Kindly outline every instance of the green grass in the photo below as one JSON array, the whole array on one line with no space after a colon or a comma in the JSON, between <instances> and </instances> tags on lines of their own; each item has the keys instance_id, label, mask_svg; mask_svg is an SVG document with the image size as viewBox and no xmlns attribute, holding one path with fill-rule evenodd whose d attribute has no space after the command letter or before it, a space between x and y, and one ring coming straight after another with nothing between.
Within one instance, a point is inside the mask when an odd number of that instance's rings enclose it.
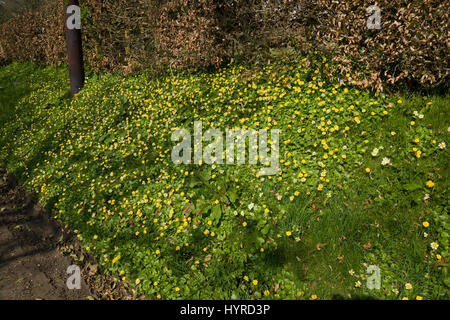
<instances>
[{"instance_id":1,"label":"green grass","mask_svg":"<svg viewBox=\"0 0 450 320\"><path fill-rule=\"evenodd\" d=\"M183 298L200 299L295 299L400 299L405 298L448 299L448 181L448 147L441 148L449 133L448 110L450 96L377 96L350 86L326 82L316 70L327 69L320 57L314 56L307 61L279 62L263 68L232 66L212 72L178 73L171 76L155 78L145 72L124 78L117 75L90 75L82 92L73 101L68 98L67 71L63 68L46 68L16 63L0 69L1 124L0 131L0 158L30 191L35 192L46 208L78 235L85 248L96 257L103 271L116 276L150 298L175 299ZM261 177L256 174L261 165L175 165L170 159L170 152L175 143L169 138L173 129L183 127L192 131L194 121L203 120L203 128L281 128L280 145L281 172L272 177ZM366 285L368 265L378 265L381 273L381 289L369 290ZM389 158L391 165L382 165L382 158ZM376 157L371 154L375 147L380 149ZM436 250L429 246L434 242L440 245Z\"/></svg>"}]
</instances>

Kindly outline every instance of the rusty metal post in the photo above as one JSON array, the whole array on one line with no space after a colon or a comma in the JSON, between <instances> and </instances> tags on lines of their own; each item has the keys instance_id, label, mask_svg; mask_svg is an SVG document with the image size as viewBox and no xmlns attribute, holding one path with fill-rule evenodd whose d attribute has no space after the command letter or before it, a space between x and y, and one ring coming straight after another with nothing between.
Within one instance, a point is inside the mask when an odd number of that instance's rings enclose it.
<instances>
[{"instance_id":1,"label":"rusty metal post","mask_svg":"<svg viewBox=\"0 0 450 320\"><path fill-rule=\"evenodd\" d=\"M80 22L81 16L80 18L79 0L68 0L67 6L64 6L65 14L65 18L64 25L66 33L66 38L68 58L69 76L70 80L71 94L72 97L80 91L84 84L85 78L83 62L82 42L81 33L81 25L77 25L72 22L76 21ZM74 11L68 10L72 6L77 6L78 10Z\"/></svg>"}]
</instances>

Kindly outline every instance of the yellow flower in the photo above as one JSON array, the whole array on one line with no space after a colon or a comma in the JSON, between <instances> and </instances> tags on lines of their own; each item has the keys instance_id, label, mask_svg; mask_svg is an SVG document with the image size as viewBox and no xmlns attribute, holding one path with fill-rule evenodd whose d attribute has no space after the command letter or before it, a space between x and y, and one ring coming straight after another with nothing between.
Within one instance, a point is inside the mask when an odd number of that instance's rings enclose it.
<instances>
[{"instance_id":1,"label":"yellow flower","mask_svg":"<svg viewBox=\"0 0 450 320\"><path fill-rule=\"evenodd\" d=\"M245 228L247 224L247 222L244 222L242 224Z\"/></svg>"},{"instance_id":2,"label":"yellow flower","mask_svg":"<svg viewBox=\"0 0 450 320\"><path fill-rule=\"evenodd\" d=\"M140 283L140 279L136 279L135 283L138 284Z\"/></svg>"},{"instance_id":3,"label":"yellow flower","mask_svg":"<svg viewBox=\"0 0 450 320\"><path fill-rule=\"evenodd\" d=\"M426 182L426 186L430 188L431 188L435 185L433 181L429 180Z\"/></svg>"},{"instance_id":4,"label":"yellow flower","mask_svg":"<svg viewBox=\"0 0 450 320\"><path fill-rule=\"evenodd\" d=\"M259 281L255 279L255 280L252 281L252 284L255 286L257 286L258 282Z\"/></svg>"},{"instance_id":5,"label":"yellow flower","mask_svg":"<svg viewBox=\"0 0 450 320\"><path fill-rule=\"evenodd\" d=\"M429 222L425 221L421 224L426 228L429 227Z\"/></svg>"},{"instance_id":6,"label":"yellow flower","mask_svg":"<svg viewBox=\"0 0 450 320\"><path fill-rule=\"evenodd\" d=\"M291 231L287 231L286 234L286 236L291 236L292 232L291 234Z\"/></svg>"},{"instance_id":7,"label":"yellow flower","mask_svg":"<svg viewBox=\"0 0 450 320\"><path fill-rule=\"evenodd\" d=\"M270 292L269 290L265 290L264 293L265 296L267 296L271 293Z\"/></svg>"},{"instance_id":8,"label":"yellow flower","mask_svg":"<svg viewBox=\"0 0 450 320\"><path fill-rule=\"evenodd\" d=\"M316 300L317 299L317 295L313 294L312 293L311 298L312 300Z\"/></svg>"},{"instance_id":9,"label":"yellow flower","mask_svg":"<svg viewBox=\"0 0 450 320\"><path fill-rule=\"evenodd\" d=\"M420 296L416 296L416 300L423 300L423 297Z\"/></svg>"},{"instance_id":10,"label":"yellow flower","mask_svg":"<svg viewBox=\"0 0 450 320\"><path fill-rule=\"evenodd\" d=\"M365 171L368 173L370 173L371 169L370 168L366 168Z\"/></svg>"},{"instance_id":11,"label":"yellow flower","mask_svg":"<svg viewBox=\"0 0 450 320\"><path fill-rule=\"evenodd\" d=\"M154 252L158 255L160 254L160 250L158 249Z\"/></svg>"},{"instance_id":12,"label":"yellow flower","mask_svg":"<svg viewBox=\"0 0 450 320\"><path fill-rule=\"evenodd\" d=\"M181 288L177 287L175 289L176 292L180 291L180 289Z\"/></svg>"}]
</instances>

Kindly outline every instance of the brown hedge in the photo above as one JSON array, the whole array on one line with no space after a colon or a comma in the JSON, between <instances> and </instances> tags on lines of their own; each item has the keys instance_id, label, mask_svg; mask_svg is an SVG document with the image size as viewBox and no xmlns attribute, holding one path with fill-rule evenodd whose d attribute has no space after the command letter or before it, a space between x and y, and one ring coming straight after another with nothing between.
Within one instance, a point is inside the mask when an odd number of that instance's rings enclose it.
<instances>
[{"instance_id":1,"label":"brown hedge","mask_svg":"<svg viewBox=\"0 0 450 320\"><path fill-rule=\"evenodd\" d=\"M95 70L112 70L125 73L144 68L155 69L216 66L233 59L248 61L271 59L274 53L301 55L306 50L318 50L328 52L335 63L335 75L346 80L345 74L350 73L358 85L380 91L384 89L403 86L418 87L448 87L449 67L449 41L448 2L435 0L408 1L397 0L369 2L362 0L225 0L83 0L83 41L86 63ZM25 60L55 65L66 62L63 23L63 3L59 0L43 7L39 10L10 20L0 26L0 63ZM381 30L368 30L366 26L366 8L373 3L381 8Z\"/></svg>"}]
</instances>

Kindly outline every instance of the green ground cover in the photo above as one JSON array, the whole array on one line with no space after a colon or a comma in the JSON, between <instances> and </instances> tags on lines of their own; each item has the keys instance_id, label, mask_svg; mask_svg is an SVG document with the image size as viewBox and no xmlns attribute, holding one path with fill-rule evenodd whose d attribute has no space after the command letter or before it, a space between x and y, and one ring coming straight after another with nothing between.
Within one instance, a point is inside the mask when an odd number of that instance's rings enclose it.
<instances>
[{"instance_id":1,"label":"green ground cover","mask_svg":"<svg viewBox=\"0 0 450 320\"><path fill-rule=\"evenodd\" d=\"M257 68L234 65L215 71L179 72L157 78L145 72L128 76L90 74L82 91L74 100L69 99L66 69L16 63L0 68L0 161L59 219L79 237L86 251L95 256L103 272L110 273L151 299L330 299L334 298L419 299L447 299L450 280L448 273L448 174L449 96L378 95L358 90L351 85L325 81L322 75L329 65L322 57L314 56L300 61L283 61ZM258 176L260 165L179 165L171 162L171 132L178 127L193 131L193 122L202 120L204 130L214 127L224 132L226 128L280 129L280 171L275 176ZM379 266L382 288L370 290L366 285L369 265Z\"/></svg>"}]
</instances>

